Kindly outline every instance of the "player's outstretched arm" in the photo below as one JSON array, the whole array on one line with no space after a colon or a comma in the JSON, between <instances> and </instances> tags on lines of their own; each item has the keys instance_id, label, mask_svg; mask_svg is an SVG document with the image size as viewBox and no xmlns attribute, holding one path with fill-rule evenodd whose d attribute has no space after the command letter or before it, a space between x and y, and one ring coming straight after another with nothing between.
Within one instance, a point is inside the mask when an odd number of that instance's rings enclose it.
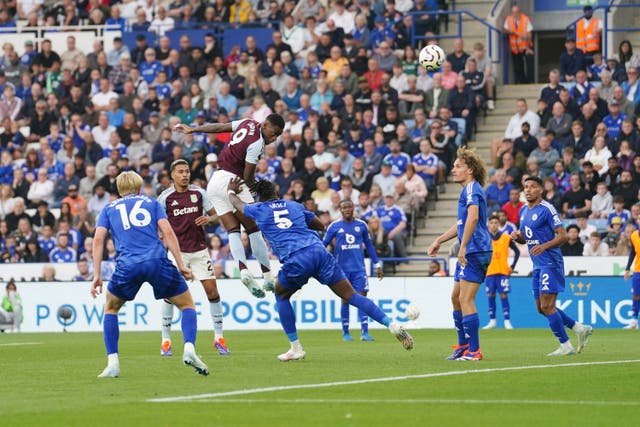
<instances>
[{"instance_id":1,"label":"player's outstretched arm","mask_svg":"<svg viewBox=\"0 0 640 427\"><path fill-rule=\"evenodd\" d=\"M181 256L179 245L177 238L170 224L167 219L163 218L158 221L158 227L163 235L165 244L174 257L179 270L186 280L191 280L193 277L191 270L185 266L184 262Z\"/></svg>"},{"instance_id":2,"label":"player's outstretched arm","mask_svg":"<svg viewBox=\"0 0 640 427\"><path fill-rule=\"evenodd\" d=\"M455 224L442 234L431 244L427 250L427 254L432 257L436 255L439 249L441 244L446 242L452 239L457 236L457 224Z\"/></svg>"},{"instance_id":3,"label":"player's outstretched arm","mask_svg":"<svg viewBox=\"0 0 640 427\"><path fill-rule=\"evenodd\" d=\"M219 133L232 132L232 123L213 123L201 126L193 127L183 124L179 124L173 127L173 131L185 134L196 133Z\"/></svg>"},{"instance_id":4,"label":"player's outstretched arm","mask_svg":"<svg viewBox=\"0 0 640 427\"><path fill-rule=\"evenodd\" d=\"M256 164L250 163L252 162L245 161L245 164L243 172L243 179L244 183L248 186L251 191L253 191L255 184L255 176Z\"/></svg>"},{"instance_id":5,"label":"player's outstretched arm","mask_svg":"<svg viewBox=\"0 0 640 427\"><path fill-rule=\"evenodd\" d=\"M107 232L106 227L96 226L95 233L93 240L93 245L92 247L93 255L94 273L91 291L92 298L96 298L98 294L102 293L101 265L103 256L104 243Z\"/></svg>"},{"instance_id":6,"label":"player's outstretched arm","mask_svg":"<svg viewBox=\"0 0 640 427\"><path fill-rule=\"evenodd\" d=\"M324 231L324 226L320 220L316 217L315 217L308 223L308 227L313 230L316 231Z\"/></svg>"}]
</instances>

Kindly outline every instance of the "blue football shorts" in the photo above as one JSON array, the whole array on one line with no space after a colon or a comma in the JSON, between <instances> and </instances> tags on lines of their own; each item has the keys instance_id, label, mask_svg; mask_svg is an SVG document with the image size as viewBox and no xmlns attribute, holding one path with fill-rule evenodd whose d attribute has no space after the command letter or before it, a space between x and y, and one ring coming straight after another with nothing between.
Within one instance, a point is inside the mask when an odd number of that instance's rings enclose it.
<instances>
[{"instance_id":1,"label":"blue football shorts","mask_svg":"<svg viewBox=\"0 0 640 427\"><path fill-rule=\"evenodd\" d=\"M288 289L299 289L307 283L310 278L314 278L324 285L332 285L346 278L345 274L339 266L332 254L328 252L322 244L318 243L292 253L282 266L278 274L278 280L281 285Z\"/></svg>"},{"instance_id":2,"label":"blue football shorts","mask_svg":"<svg viewBox=\"0 0 640 427\"><path fill-rule=\"evenodd\" d=\"M358 292L363 292L365 293L369 291L368 283L368 279L364 269L356 272L345 272L346 277L350 282L354 289Z\"/></svg>"},{"instance_id":3,"label":"blue football shorts","mask_svg":"<svg viewBox=\"0 0 640 427\"><path fill-rule=\"evenodd\" d=\"M633 273L632 278L632 286L631 291L633 296L640 296L640 273Z\"/></svg>"},{"instance_id":4,"label":"blue football shorts","mask_svg":"<svg viewBox=\"0 0 640 427\"><path fill-rule=\"evenodd\" d=\"M532 288L534 299L539 299L541 293L544 294L560 293L564 291L565 287L565 281L563 269L555 267L541 267L541 268L533 270L532 277Z\"/></svg>"},{"instance_id":5,"label":"blue football shorts","mask_svg":"<svg viewBox=\"0 0 640 427\"><path fill-rule=\"evenodd\" d=\"M485 287L487 294L505 293L510 293L510 281L509 283L510 275L501 275L491 275L486 277L485 282L486 287Z\"/></svg>"},{"instance_id":6,"label":"blue football shorts","mask_svg":"<svg viewBox=\"0 0 640 427\"><path fill-rule=\"evenodd\" d=\"M129 301L133 300L138 292L143 283L147 282L151 284L156 299L167 299L181 294L188 290L188 286L177 268L171 262L168 258L161 258L148 260L141 263L126 265L116 265L116 269L109 282L108 289L110 293L122 300Z\"/></svg>"},{"instance_id":7,"label":"blue football shorts","mask_svg":"<svg viewBox=\"0 0 640 427\"><path fill-rule=\"evenodd\" d=\"M467 265L462 268L458 262L456 265L454 276L454 282L460 282L460 280L476 283L482 283L485 279L487 270L492 257L492 251L487 251L483 252L477 252L469 254L466 254Z\"/></svg>"}]
</instances>

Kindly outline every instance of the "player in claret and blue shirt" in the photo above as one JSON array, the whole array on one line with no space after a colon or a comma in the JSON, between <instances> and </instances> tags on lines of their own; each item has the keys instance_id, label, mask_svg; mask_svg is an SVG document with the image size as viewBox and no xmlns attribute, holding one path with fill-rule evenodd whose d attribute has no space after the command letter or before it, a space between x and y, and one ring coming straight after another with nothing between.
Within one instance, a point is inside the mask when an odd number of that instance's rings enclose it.
<instances>
[{"instance_id":1,"label":"player in claret and blue shirt","mask_svg":"<svg viewBox=\"0 0 640 427\"><path fill-rule=\"evenodd\" d=\"M183 363L195 368L197 374L209 375L208 367L198 357L195 352L195 343L197 328L197 319L193 299L184 278L191 280L193 276L191 270L186 267L181 255L179 244L162 206L155 200L139 194L144 180L136 173L130 171L121 173L116 180L117 189L121 197L107 205L101 212L97 222L93 244L94 277L91 292L94 299L102 290L101 266L105 237L110 230L116 247L116 269L110 279L106 294L103 325L104 339L108 357L108 365L98 377L118 377L120 373L118 353L119 326L118 319L118 312L125 302L133 300L144 282L152 284L155 299L167 299L182 311L182 327L184 342ZM166 250L158 235L158 231L162 232L166 246L174 257L178 267L174 266L168 258Z\"/></svg>"},{"instance_id":2,"label":"player in claret and blue shirt","mask_svg":"<svg viewBox=\"0 0 640 427\"><path fill-rule=\"evenodd\" d=\"M543 182L539 177L531 176L524 180L524 193L527 204L521 208L519 230L512 232L511 238L521 244L526 243L534 266L532 281L534 298L539 312L547 317L550 328L560 343L560 347L547 355L552 356L571 355L582 352L592 331L592 327L575 321L560 309L556 307L558 293L563 292L565 287L563 255L560 248L567 240L565 228L555 208L546 201L542 200ZM565 330L565 326L572 329L577 333L578 341L578 348L574 349Z\"/></svg>"},{"instance_id":3,"label":"player in claret and blue shirt","mask_svg":"<svg viewBox=\"0 0 640 427\"><path fill-rule=\"evenodd\" d=\"M464 148L460 148L453 166L452 173L455 182L459 183L463 186L458 203L457 223L436 239L427 250L428 256L435 256L441 244L457 236L460 244L454 278L454 288L452 294L454 324L458 335L458 342L448 360L482 360L483 356L479 345L479 319L475 303L475 298L481 283L485 280L486 273L492 257L492 248L491 237L487 227L487 211L486 198L482 188L487 176L485 167L481 159L474 151Z\"/></svg>"},{"instance_id":4,"label":"player in claret and blue shirt","mask_svg":"<svg viewBox=\"0 0 640 427\"><path fill-rule=\"evenodd\" d=\"M363 246L366 247L367 252L376 269L378 279L383 279L382 265L378 260L376 252L368 232L367 223L354 217L354 206L352 200L344 199L339 204L339 208L342 215L342 220L332 222L329 226L323 240L325 246L331 245L338 264L357 293L367 297L368 289L368 283L366 269L364 262L364 255ZM343 335L344 341L354 341L349 332L349 321L350 317L348 301L342 299L341 316ZM371 341L375 340L368 334L368 315L359 308L358 315L361 325L361 341Z\"/></svg>"},{"instance_id":5,"label":"player in claret and blue shirt","mask_svg":"<svg viewBox=\"0 0 640 427\"><path fill-rule=\"evenodd\" d=\"M274 184L268 181L259 181L254 187L261 202L247 205L235 193L241 191L242 180L236 177L228 183L229 200L235 209L254 220L277 255L282 265L277 277L275 289L277 308L280 320L291 346L288 351L278 356L281 361L299 360L305 357L305 353L298 339L293 308L289 298L313 277L322 284L328 286L340 298L357 307L378 322L386 326L389 330L402 344L407 351L413 349L413 339L402 326L391 321L374 302L356 292L332 255L327 250L316 232L325 229L319 219L297 202L280 199Z\"/></svg>"}]
</instances>

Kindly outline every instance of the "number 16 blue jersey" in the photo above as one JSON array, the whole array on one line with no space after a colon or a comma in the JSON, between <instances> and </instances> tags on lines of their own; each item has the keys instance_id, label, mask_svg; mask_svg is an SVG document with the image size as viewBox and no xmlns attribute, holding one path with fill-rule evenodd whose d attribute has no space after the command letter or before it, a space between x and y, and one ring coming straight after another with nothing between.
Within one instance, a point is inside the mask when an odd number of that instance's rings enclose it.
<instances>
[{"instance_id":1,"label":"number 16 blue jersey","mask_svg":"<svg viewBox=\"0 0 640 427\"><path fill-rule=\"evenodd\" d=\"M108 204L101 212L97 222L97 227L103 227L110 231L114 241L117 254L116 261L118 265L127 265L140 263L152 259L167 258L167 253L158 235L158 220L167 218L165 211L160 204L155 200L143 195L129 195Z\"/></svg>"}]
</instances>

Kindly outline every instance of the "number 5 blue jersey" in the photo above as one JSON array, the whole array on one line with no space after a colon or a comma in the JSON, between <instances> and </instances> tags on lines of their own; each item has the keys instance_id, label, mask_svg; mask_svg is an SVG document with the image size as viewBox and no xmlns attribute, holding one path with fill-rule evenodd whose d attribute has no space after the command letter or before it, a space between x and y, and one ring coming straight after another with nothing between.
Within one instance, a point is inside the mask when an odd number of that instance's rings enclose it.
<instances>
[{"instance_id":1,"label":"number 5 blue jersey","mask_svg":"<svg viewBox=\"0 0 640 427\"><path fill-rule=\"evenodd\" d=\"M529 250L533 247L551 241L555 236L555 229L564 225L562 221L553 206L544 200L532 208L525 204L520 211L520 230L523 235ZM538 256L530 255L535 269L539 269L542 267L564 268L563 261L563 257L560 247L555 247L544 251Z\"/></svg>"},{"instance_id":2,"label":"number 5 blue jersey","mask_svg":"<svg viewBox=\"0 0 640 427\"><path fill-rule=\"evenodd\" d=\"M166 251L158 235L158 220L167 218L165 211L157 201L146 196L140 195L129 195L108 204L101 212L96 225L105 228L111 232L117 253L116 260L118 264L136 264L147 260L167 257Z\"/></svg>"},{"instance_id":3,"label":"number 5 blue jersey","mask_svg":"<svg viewBox=\"0 0 640 427\"><path fill-rule=\"evenodd\" d=\"M251 204L244 207L244 215L255 220L255 221L281 262L284 263L292 253L315 244L323 245L316 232L308 228L308 224L314 219L314 214L308 211L299 203L287 200L276 200Z\"/></svg>"},{"instance_id":4,"label":"number 5 blue jersey","mask_svg":"<svg viewBox=\"0 0 640 427\"><path fill-rule=\"evenodd\" d=\"M457 230L458 241L461 242L467 220L469 206L474 205L478 205L479 216L477 225L467 246L467 253L488 252L492 251L492 240L487 227L487 213L486 196L478 181L473 181L462 188L458 203Z\"/></svg>"},{"instance_id":5,"label":"number 5 blue jersey","mask_svg":"<svg viewBox=\"0 0 640 427\"><path fill-rule=\"evenodd\" d=\"M335 237L334 253L339 265L344 272L360 272L364 270L364 256L363 245L365 245L373 263L376 264L378 261L376 252L368 233L367 223L359 219L354 218L353 220L348 222L343 220L332 222L327 229L323 242L325 246L329 245Z\"/></svg>"}]
</instances>

